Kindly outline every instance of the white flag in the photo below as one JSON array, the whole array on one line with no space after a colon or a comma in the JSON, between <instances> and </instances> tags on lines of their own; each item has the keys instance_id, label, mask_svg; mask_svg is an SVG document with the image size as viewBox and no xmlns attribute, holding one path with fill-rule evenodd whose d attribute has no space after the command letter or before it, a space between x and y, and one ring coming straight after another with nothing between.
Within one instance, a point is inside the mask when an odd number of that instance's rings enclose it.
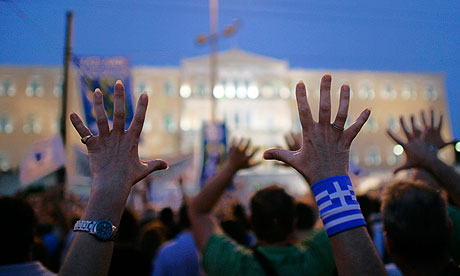
<instances>
[{"instance_id":1,"label":"white flag","mask_svg":"<svg viewBox=\"0 0 460 276\"><path fill-rule=\"evenodd\" d=\"M20 168L20 179L23 185L26 186L39 179L51 173L65 165L65 152L61 137L57 135L47 139L41 140L34 143L25 157Z\"/></svg>"}]
</instances>

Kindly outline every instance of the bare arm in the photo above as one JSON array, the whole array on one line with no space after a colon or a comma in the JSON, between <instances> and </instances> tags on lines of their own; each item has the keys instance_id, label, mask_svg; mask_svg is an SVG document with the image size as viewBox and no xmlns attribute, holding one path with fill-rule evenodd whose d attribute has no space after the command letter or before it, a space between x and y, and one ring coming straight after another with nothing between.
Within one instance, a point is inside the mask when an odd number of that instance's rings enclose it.
<instances>
[{"instance_id":1,"label":"bare arm","mask_svg":"<svg viewBox=\"0 0 460 276\"><path fill-rule=\"evenodd\" d=\"M153 171L167 168L167 163L159 159L146 162L139 160L138 153L138 145L147 107L148 97L144 93L139 99L135 114L131 125L127 131L124 130L125 118L125 100L123 84L119 80L115 85L114 116L113 129L110 131L103 103L102 94L97 88L94 94L94 105L99 133L99 135L88 139L86 145L88 150L92 180L92 188L88 204L82 219L89 220L109 219L114 225L118 226L129 194L132 186ZM60 275L107 275L114 246L113 241L101 241L86 232L77 232L61 269ZM90 130L85 126L79 116L74 113L70 118L75 128L81 137L85 137L91 134Z\"/></svg>"},{"instance_id":2,"label":"bare arm","mask_svg":"<svg viewBox=\"0 0 460 276\"><path fill-rule=\"evenodd\" d=\"M301 148L295 151L289 151L281 149L271 149L264 153L264 159L275 159L287 163L296 169L306 180L310 184L336 176L348 174L349 149L353 140L369 117L370 111L365 109L354 124L347 129L343 130L347 116L350 96L350 88L346 83L341 88L339 108L334 124L330 124L331 110L330 92L331 84L331 75L326 75L321 79L319 122L314 122L307 99L305 86L301 81L296 88L296 95L299 114L302 127L302 143ZM330 237L331 244L339 275L386 275L383 265L365 227L361 226L356 228L343 231Z\"/></svg>"},{"instance_id":3,"label":"bare arm","mask_svg":"<svg viewBox=\"0 0 460 276\"><path fill-rule=\"evenodd\" d=\"M443 188L445 188L450 196L457 206L460 206L460 176L453 167L447 165L437 157L437 150L456 141L446 143L440 136L440 131L442 124L442 115L437 127L434 126L434 113L432 110L431 119L431 124L428 126L424 114L422 117L425 127L423 131L419 130L415 124L415 119L413 115L411 117L411 128L408 127L403 117L400 118L401 125L406 137L407 141L404 141L389 130L388 133L394 141L403 146L406 156L406 161L401 165L395 169L395 173L399 171L411 168L417 168L425 170L431 174Z\"/></svg>"},{"instance_id":4,"label":"bare arm","mask_svg":"<svg viewBox=\"0 0 460 276\"><path fill-rule=\"evenodd\" d=\"M202 252L210 236L214 233L220 231L219 227L212 217L211 213L214 207L224 192L231 182L238 170L255 166L249 162L251 158L257 150L252 151L249 155L248 150L251 141L247 141L245 146L241 145L243 141L242 139L239 144L239 145L233 145L228 159L219 172L206 183L196 197L191 200L189 214L192 226L192 231L199 250Z\"/></svg>"}]
</instances>

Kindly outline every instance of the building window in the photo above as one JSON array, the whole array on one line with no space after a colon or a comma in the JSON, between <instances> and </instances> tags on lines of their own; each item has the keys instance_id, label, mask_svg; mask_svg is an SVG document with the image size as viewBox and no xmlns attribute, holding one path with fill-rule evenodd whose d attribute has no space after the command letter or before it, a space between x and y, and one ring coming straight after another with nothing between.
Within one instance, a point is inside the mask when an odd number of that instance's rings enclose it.
<instances>
[{"instance_id":1,"label":"building window","mask_svg":"<svg viewBox=\"0 0 460 276\"><path fill-rule=\"evenodd\" d=\"M11 168L10 159L9 161L8 154L6 153L0 153L0 171L5 172L9 171Z\"/></svg>"},{"instance_id":2,"label":"building window","mask_svg":"<svg viewBox=\"0 0 460 276\"><path fill-rule=\"evenodd\" d=\"M166 132L175 132L176 130L176 125L174 121L173 116L169 114L166 114L163 120L164 128Z\"/></svg>"},{"instance_id":3,"label":"building window","mask_svg":"<svg viewBox=\"0 0 460 276\"><path fill-rule=\"evenodd\" d=\"M4 114L3 114L1 115L0 116L0 133L6 133L8 134L13 132L13 125L11 121L11 119L8 115Z\"/></svg>"},{"instance_id":4,"label":"building window","mask_svg":"<svg viewBox=\"0 0 460 276\"><path fill-rule=\"evenodd\" d=\"M62 95L63 83L63 79L62 77L57 80L56 79L55 85L53 90L53 94L57 97L61 97Z\"/></svg>"},{"instance_id":5,"label":"building window","mask_svg":"<svg viewBox=\"0 0 460 276\"><path fill-rule=\"evenodd\" d=\"M381 94L380 94L382 99L392 100L397 98L397 93L395 89L394 88L391 83L388 82L384 84L381 90Z\"/></svg>"},{"instance_id":6,"label":"building window","mask_svg":"<svg viewBox=\"0 0 460 276\"><path fill-rule=\"evenodd\" d=\"M279 91L280 97L283 99L288 99L290 95L290 92L288 87L284 86L282 86Z\"/></svg>"},{"instance_id":7,"label":"building window","mask_svg":"<svg viewBox=\"0 0 460 276\"><path fill-rule=\"evenodd\" d=\"M13 82L10 78L6 78L2 80L2 81L0 89L0 96L14 96L16 91L15 86Z\"/></svg>"},{"instance_id":8,"label":"building window","mask_svg":"<svg viewBox=\"0 0 460 276\"><path fill-rule=\"evenodd\" d=\"M42 128L41 125L41 123L39 119L37 114L34 114L32 113L27 115L23 129L24 132L27 133L40 133Z\"/></svg>"},{"instance_id":9,"label":"building window","mask_svg":"<svg viewBox=\"0 0 460 276\"><path fill-rule=\"evenodd\" d=\"M272 98L274 96L275 92L275 90L272 84L268 83L266 83L262 86L261 93L262 97L267 98Z\"/></svg>"},{"instance_id":10,"label":"building window","mask_svg":"<svg viewBox=\"0 0 460 276\"><path fill-rule=\"evenodd\" d=\"M195 95L196 94L198 96L203 97L207 95L207 90L206 85L204 81L199 81L196 87Z\"/></svg>"},{"instance_id":11,"label":"building window","mask_svg":"<svg viewBox=\"0 0 460 276\"><path fill-rule=\"evenodd\" d=\"M365 161L368 166L376 166L381 164L381 158L379 150L375 147L371 147L368 151L366 156Z\"/></svg>"},{"instance_id":12,"label":"building window","mask_svg":"<svg viewBox=\"0 0 460 276\"><path fill-rule=\"evenodd\" d=\"M399 132L400 128L400 125L396 118L392 115L391 115L388 120L388 127L394 132Z\"/></svg>"},{"instance_id":13,"label":"building window","mask_svg":"<svg viewBox=\"0 0 460 276\"><path fill-rule=\"evenodd\" d=\"M187 98L191 96L191 88L189 84L187 83L185 83L181 85L180 90L180 96L183 98Z\"/></svg>"},{"instance_id":14,"label":"building window","mask_svg":"<svg viewBox=\"0 0 460 276\"><path fill-rule=\"evenodd\" d=\"M359 89L359 97L362 99L370 100L375 98L375 92L373 86L371 82L370 82L367 81L362 83Z\"/></svg>"},{"instance_id":15,"label":"building window","mask_svg":"<svg viewBox=\"0 0 460 276\"><path fill-rule=\"evenodd\" d=\"M152 89L150 83L147 82L143 80L142 80L138 82L136 86L136 91L137 95L141 95L142 94L145 92L149 95L152 95Z\"/></svg>"},{"instance_id":16,"label":"building window","mask_svg":"<svg viewBox=\"0 0 460 276\"><path fill-rule=\"evenodd\" d=\"M370 117L366 123L365 126L365 131L371 133L376 133L378 130L378 126L379 128L377 121L372 117Z\"/></svg>"},{"instance_id":17,"label":"building window","mask_svg":"<svg viewBox=\"0 0 460 276\"><path fill-rule=\"evenodd\" d=\"M428 83L427 85L426 83L424 94L426 99L430 101L434 101L438 98L438 94L433 84L432 83Z\"/></svg>"},{"instance_id":18,"label":"building window","mask_svg":"<svg viewBox=\"0 0 460 276\"><path fill-rule=\"evenodd\" d=\"M402 92L401 93L401 97L406 100L415 100L417 97L416 89L414 84L410 82L406 82L408 83L403 84Z\"/></svg>"},{"instance_id":19,"label":"building window","mask_svg":"<svg viewBox=\"0 0 460 276\"><path fill-rule=\"evenodd\" d=\"M34 97L35 96L39 97L43 96L44 92L42 87L42 83L40 78L38 76L34 76L30 78L28 85L26 89L26 95L30 97Z\"/></svg>"},{"instance_id":20,"label":"building window","mask_svg":"<svg viewBox=\"0 0 460 276\"><path fill-rule=\"evenodd\" d=\"M247 82L239 82L237 89L237 97L241 99L243 99L247 97Z\"/></svg>"},{"instance_id":21,"label":"building window","mask_svg":"<svg viewBox=\"0 0 460 276\"><path fill-rule=\"evenodd\" d=\"M229 99L231 99L235 98L236 94L236 90L235 86L236 86L235 82L231 81L227 81L225 85L225 97Z\"/></svg>"},{"instance_id":22,"label":"building window","mask_svg":"<svg viewBox=\"0 0 460 276\"><path fill-rule=\"evenodd\" d=\"M174 94L174 88L173 83L169 80L168 80L164 82L163 90L165 95L168 96L173 96Z\"/></svg>"}]
</instances>

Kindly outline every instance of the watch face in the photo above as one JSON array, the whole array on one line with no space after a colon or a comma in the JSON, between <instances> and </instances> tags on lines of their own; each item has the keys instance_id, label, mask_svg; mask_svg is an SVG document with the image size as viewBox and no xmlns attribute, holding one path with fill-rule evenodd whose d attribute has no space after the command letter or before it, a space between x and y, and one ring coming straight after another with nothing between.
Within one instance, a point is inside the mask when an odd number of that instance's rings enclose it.
<instances>
[{"instance_id":1,"label":"watch face","mask_svg":"<svg viewBox=\"0 0 460 276\"><path fill-rule=\"evenodd\" d=\"M100 221L97 225L95 230L96 234L96 236L100 238L101 239L106 240L111 238L113 234L113 230L112 225L110 222L106 221Z\"/></svg>"}]
</instances>

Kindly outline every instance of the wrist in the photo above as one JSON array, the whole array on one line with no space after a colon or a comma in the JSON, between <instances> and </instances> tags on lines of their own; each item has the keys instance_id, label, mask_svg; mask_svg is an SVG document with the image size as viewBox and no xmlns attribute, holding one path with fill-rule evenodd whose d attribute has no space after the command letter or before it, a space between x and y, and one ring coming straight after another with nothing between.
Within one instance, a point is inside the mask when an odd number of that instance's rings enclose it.
<instances>
[{"instance_id":1,"label":"wrist","mask_svg":"<svg viewBox=\"0 0 460 276\"><path fill-rule=\"evenodd\" d=\"M341 176L344 175L348 176L348 172L345 170L334 170L324 171L318 170L318 172L314 174L308 179L305 177L310 184L311 185L325 179L337 176Z\"/></svg>"}]
</instances>

